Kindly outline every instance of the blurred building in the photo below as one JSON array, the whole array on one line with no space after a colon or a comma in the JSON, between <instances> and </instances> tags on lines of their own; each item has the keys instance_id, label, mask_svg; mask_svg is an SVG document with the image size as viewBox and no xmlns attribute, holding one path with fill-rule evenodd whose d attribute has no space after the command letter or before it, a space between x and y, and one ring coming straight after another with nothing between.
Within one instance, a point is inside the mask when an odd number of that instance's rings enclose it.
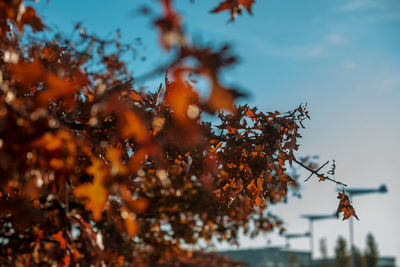
<instances>
[{"instance_id":1,"label":"blurred building","mask_svg":"<svg viewBox=\"0 0 400 267\"><path fill-rule=\"evenodd\" d=\"M320 259L313 260L311 261L311 254L309 251L293 250L287 248L277 247L267 247L265 248L244 249L236 250L217 251L221 254L235 260L245 262L249 264L248 267L299 267L320 266ZM395 261L395 257L380 257L378 263L378 267L396 267ZM325 267L335 267L335 258L330 258L325 261Z\"/></svg>"},{"instance_id":2,"label":"blurred building","mask_svg":"<svg viewBox=\"0 0 400 267\"><path fill-rule=\"evenodd\" d=\"M293 267L303 267L311 265L311 253L307 251L296 251L285 248L277 247L269 247L265 248L246 249L223 251L218 251L218 253L225 255L232 259L239 261L247 262L249 265L249 267L284 267L288 266Z\"/></svg>"}]
</instances>

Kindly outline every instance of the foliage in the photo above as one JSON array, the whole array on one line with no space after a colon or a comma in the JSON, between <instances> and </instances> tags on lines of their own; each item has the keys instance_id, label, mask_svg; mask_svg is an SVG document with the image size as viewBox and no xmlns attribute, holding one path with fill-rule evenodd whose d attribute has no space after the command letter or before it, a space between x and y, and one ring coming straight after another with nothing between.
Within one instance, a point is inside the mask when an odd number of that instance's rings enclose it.
<instances>
[{"instance_id":1,"label":"foliage","mask_svg":"<svg viewBox=\"0 0 400 267\"><path fill-rule=\"evenodd\" d=\"M182 17L174 10L171 0L160 0L163 14L153 22L159 31L160 45L167 51L174 50L175 57L168 66L156 66L150 74L167 72L164 83L154 92L140 90L134 85L140 78L131 77L123 58L133 47L121 43L119 31L114 39L106 40L87 34L78 23L74 29L81 33L73 41L57 33L52 39L36 33L47 29L32 7L24 7L22 0L8 0L0 2L0 121L0 170L1 174L0 197L0 261L2 265L51 265L58 263L62 266L79 264L83 266L102 264L120 266L142 265L207 266L236 264L214 254L207 254L189 249L200 241L209 242L224 240L237 244L239 228L251 236L277 228L283 229L282 221L266 211L268 206L284 200L290 188L297 190L297 181L288 174L287 166L296 162L323 180L332 178L318 172L306 159L296 159L294 153L298 148L299 131L309 114L303 105L287 113L273 112L264 113L247 105L235 106L235 99L244 96L238 89L228 87L221 82L220 73L237 61L227 45L218 49L189 43L182 27ZM253 1L236 1L229 0L221 3L213 12L229 9L233 18L244 6L250 14ZM210 93L205 99L199 96L193 77L209 81ZM212 124L202 119L204 113L217 114L216 123ZM23 33L27 31L34 34L30 37Z\"/></svg>"},{"instance_id":2,"label":"foliage","mask_svg":"<svg viewBox=\"0 0 400 267\"><path fill-rule=\"evenodd\" d=\"M370 233L368 233L366 243L366 249L364 255L366 265L364 266L371 267L376 267L378 264L379 255L377 247L377 245L372 234Z\"/></svg>"},{"instance_id":3,"label":"foliage","mask_svg":"<svg viewBox=\"0 0 400 267\"><path fill-rule=\"evenodd\" d=\"M364 267L365 265L365 261L364 257L358 248L354 246L353 248L354 258L354 266L357 267Z\"/></svg>"},{"instance_id":4,"label":"foliage","mask_svg":"<svg viewBox=\"0 0 400 267\"><path fill-rule=\"evenodd\" d=\"M327 267L329 266L328 257L326 241L326 239L320 239L320 248L321 256L320 267Z\"/></svg>"},{"instance_id":5,"label":"foliage","mask_svg":"<svg viewBox=\"0 0 400 267\"><path fill-rule=\"evenodd\" d=\"M363 253L356 247L353 248L354 254L354 266L359 267L374 267L378 266L378 262L379 256L376 243L372 234L368 233L366 240L366 249L364 253ZM351 257L350 253L347 249L346 241L343 237L339 237L337 243L335 250L335 266L350 266L350 257Z\"/></svg>"},{"instance_id":6,"label":"foliage","mask_svg":"<svg viewBox=\"0 0 400 267\"><path fill-rule=\"evenodd\" d=\"M342 237L340 235L337 241L337 244L335 248L335 266L339 267L349 267L351 262L350 255L348 251L347 252L346 240Z\"/></svg>"}]
</instances>

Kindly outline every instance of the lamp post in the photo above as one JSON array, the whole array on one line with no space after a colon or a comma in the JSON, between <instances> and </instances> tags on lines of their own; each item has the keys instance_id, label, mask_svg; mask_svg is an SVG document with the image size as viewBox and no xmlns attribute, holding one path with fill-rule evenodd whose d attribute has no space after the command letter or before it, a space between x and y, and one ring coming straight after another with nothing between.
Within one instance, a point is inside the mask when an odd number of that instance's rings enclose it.
<instances>
[{"instance_id":1,"label":"lamp post","mask_svg":"<svg viewBox=\"0 0 400 267\"><path fill-rule=\"evenodd\" d=\"M388 191L387 187L383 184L377 188L347 188L344 190L348 193L350 201L352 201L352 197L354 196L367 194L376 193L387 193ZM353 217L351 216L349 220L349 234L351 254L351 267L355 267L354 242L354 232Z\"/></svg>"},{"instance_id":2,"label":"lamp post","mask_svg":"<svg viewBox=\"0 0 400 267\"><path fill-rule=\"evenodd\" d=\"M332 213L334 214L322 215L301 215L301 217L309 220L309 232L310 244L311 260L312 262L313 254L313 242L314 244L313 237L313 222L319 220L329 219L334 218L336 217L336 213ZM312 267L312 264L311 265Z\"/></svg>"}]
</instances>

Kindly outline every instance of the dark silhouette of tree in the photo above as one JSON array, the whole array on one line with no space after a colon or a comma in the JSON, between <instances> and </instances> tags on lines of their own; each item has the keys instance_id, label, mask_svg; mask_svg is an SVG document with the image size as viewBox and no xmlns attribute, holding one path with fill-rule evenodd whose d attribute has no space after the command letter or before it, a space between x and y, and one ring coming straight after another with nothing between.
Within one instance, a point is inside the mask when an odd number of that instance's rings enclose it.
<instances>
[{"instance_id":1,"label":"dark silhouette of tree","mask_svg":"<svg viewBox=\"0 0 400 267\"><path fill-rule=\"evenodd\" d=\"M349 267L350 265L350 256L347 247L346 240L342 237L340 235L337 241L337 244L335 248L335 266L338 267Z\"/></svg>"},{"instance_id":2,"label":"dark silhouette of tree","mask_svg":"<svg viewBox=\"0 0 400 267\"><path fill-rule=\"evenodd\" d=\"M373 236L372 233L368 233L366 240L366 249L364 254L365 262L367 267L376 267L378 264L379 255L377 247L377 245Z\"/></svg>"},{"instance_id":3,"label":"dark silhouette of tree","mask_svg":"<svg viewBox=\"0 0 400 267\"><path fill-rule=\"evenodd\" d=\"M363 267L367 266L365 264L365 260L363 255L357 247L354 247L354 263L355 267Z\"/></svg>"},{"instance_id":4,"label":"dark silhouette of tree","mask_svg":"<svg viewBox=\"0 0 400 267\"><path fill-rule=\"evenodd\" d=\"M153 21L159 32L160 46L175 56L167 66L156 66L142 77L132 77L123 58L134 49L131 44L123 44L118 30L114 38L104 39L86 33L80 24L75 25L76 37L72 40L50 30L44 35L35 33L48 30L33 7L25 6L22 0L0 1L0 177L0 264L6 266L69 266L214 266L239 265L215 254L195 251L200 240L208 244L223 240L237 245L239 229L251 236L277 228L284 231L283 222L276 216L268 212L268 207L284 200L290 190L297 190L298 184L288 167L294 162L322 181L327 180L346 186L332 178L332 170L326 173L312 163L306 158L295 157L304 120L310 117L304 105L288 112L261 112L254 107L235 105L236 99L245 95L237 89L225 85L220 79L222 71L237 62L229 46L213 47L189 43L182 26L182 17L174 10L172 0L160 0L162 14ZM244 7L250 14L254 0L226 0L212 12L230 10L233 19ZM166 75L163 82L156 90L143 91L135 83L160 74ZM356 214L344 192L339 194L340 202L338 210L347 218ZM202 98L196 89L196 80L204 80L210 84L209 96ZM203 119L204 113L216 116L213 124Z\"/></svg>"},{"instance_id":5,"label":"dark silhouette of tree","mask_svg":"<svg viewBox=\"0 0 400 267\"><path fill-rule=\"evenodd\" d=\"M320 267L327 267L329 266L328 257L327 249L326 240L325 238L321 239L320 240L320 248L321 256Z\"/></svg>"}]
</instances>

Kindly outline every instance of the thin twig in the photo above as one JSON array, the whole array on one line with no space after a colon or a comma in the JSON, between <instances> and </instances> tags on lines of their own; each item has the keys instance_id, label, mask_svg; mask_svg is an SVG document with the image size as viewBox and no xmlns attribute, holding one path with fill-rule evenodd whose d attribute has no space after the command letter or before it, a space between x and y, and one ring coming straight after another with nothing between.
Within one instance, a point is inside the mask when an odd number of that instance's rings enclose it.
<instances>
[{"instance_id":1,"label":"thin twig","mask_svg":"<svg viewBox=\"0 0 400 267\"><path fill-rule=\"evenodd\" d=\"M330 178L322 174L320 174L315 170L312 169L300 162L296 159L295 158L292 160L302 167L311 172L311 173L316 175L322 178L333 182L339 185L346 187L348 185L343 183Z\"/></svg>"},{"instance_id":2,"label":"thin twig","mask_svg":"<svg viewBox=\"0 0 400 267\"><path fill-rule=\"evenodd\" d=\"M321 170L321 169L329 163L329 161L328 161L319 168L314 172L317 172ZM309 180L312 176L313 175L314 175L313 171L306 180L305 178L305 182Z\"/></svg>"}]
</instances>

